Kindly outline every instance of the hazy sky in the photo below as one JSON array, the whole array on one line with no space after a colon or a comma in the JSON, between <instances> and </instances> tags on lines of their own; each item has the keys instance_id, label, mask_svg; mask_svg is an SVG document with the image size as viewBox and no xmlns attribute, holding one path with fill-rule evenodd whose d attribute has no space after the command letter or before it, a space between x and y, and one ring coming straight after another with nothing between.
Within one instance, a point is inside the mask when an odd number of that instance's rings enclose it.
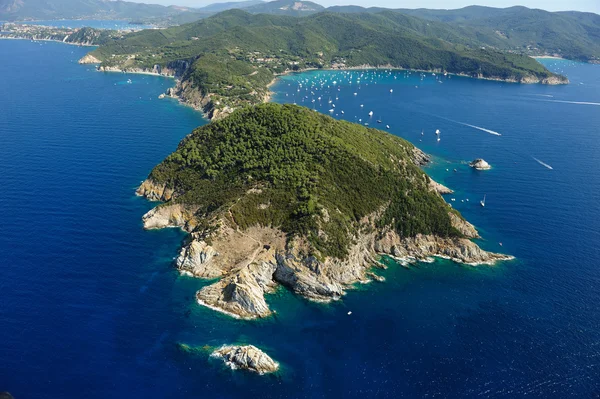
<instances>
[{"instance_id":1,"label":"hazy sky","mask_svg":"<svg viewBox=\"0 0 600 399\"><path fill-rule=\"evenodd\" d=\"M336 5L343 5L352 4L366 6L379 6L393 8L440 8L447 9L458 8L474 4L497 7L506 7L516 5L521 5L533 8L539 8L551 11L566 10L573 10L594 12L600 14L600 0L489 0L385 0L313 0L316 2L325 6ZM154 3L169 5L174 4L184 6L202 6L213 3L228 1L239 1L237 0L132 0L137 2Z\"/></svg>"}]
</instances>

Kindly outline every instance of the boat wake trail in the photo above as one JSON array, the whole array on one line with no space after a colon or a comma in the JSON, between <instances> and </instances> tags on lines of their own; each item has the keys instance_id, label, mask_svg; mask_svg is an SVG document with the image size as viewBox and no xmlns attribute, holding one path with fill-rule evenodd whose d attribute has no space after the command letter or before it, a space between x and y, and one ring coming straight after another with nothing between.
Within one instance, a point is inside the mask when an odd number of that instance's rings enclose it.
<instances>
[{"instance_id":1,"label":"boat wake trail","mask_svg":"<svg viewBox=\"0 0 600 399\"><path fill-rule=\"evenodd\" d=\"M574 101L554 100L540 100L546 102L564 103L568 104L587 105L591 105L600 106L600 103L592 102L584 102Z\"/></svg>"},{"instance_id":2,"label":"boat wake trail","mask_svg":"<svg viewBox=\"0 0 600 399\"><path fill-rule=\"evenodd\" d=\"M553 170L553 167L546 163L545 163L542 161L534 157L532 157L534 160L543 166L551 170Z\"/></svg>"},{"instance_id":3,"label":"boat wake trail","mask_svg":"<svg viewBox=\"0 0 600 399\"><path fill-rule=\"evenodd\" d=\"M493 135L500 136L502 134L495 131L481 127L465 123L457 121L451 120L452 122L456 123L473 128L479 130L486 132Z\"/></svg>"},{"instance_id":4,"label":"boat wake trail","mask_svg":"<svg viewBox=\"0 0 600 399\"><path fill-rule=\"evenodd\" d=\"M449 121L458 124L476 129L494 135L498 136L502 136L502 134L498 132L492 130L462 122L447 118L437 115L431 114L427 114L434 117Z\"/></svg>"}]
</instances>

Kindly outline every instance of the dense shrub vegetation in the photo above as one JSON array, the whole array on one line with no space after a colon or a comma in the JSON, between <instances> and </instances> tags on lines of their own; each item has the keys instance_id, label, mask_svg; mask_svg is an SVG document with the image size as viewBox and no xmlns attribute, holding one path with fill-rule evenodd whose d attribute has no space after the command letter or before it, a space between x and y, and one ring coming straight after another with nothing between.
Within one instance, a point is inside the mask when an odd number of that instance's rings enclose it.
<instances>
[{"instance_id":1,"label":"dense shrub vegetation","mask_svg":"<svg viewBox=\"0 0 600 399\"><path fill-rule=\"evenodd\" d=\"M404 140L381 131L334 119L306 108L292 105L265 104L241 110L222 120L199 128L181 142L178 149L152 171L150 179L174 187L180 195L176 201L201 205L200 214L205 219L220 213L230 217L242 228L257 225L278 227L292 235L305 235L321 254L344 257L362 217L387 208L380 216L379 227L390 226L403 236L413 236L422 233L446 236L459 234L451 226L448 214L450 209L438 195L428 190L426 176L411 160L413 146Z\"/></svg>"}]
</instances>

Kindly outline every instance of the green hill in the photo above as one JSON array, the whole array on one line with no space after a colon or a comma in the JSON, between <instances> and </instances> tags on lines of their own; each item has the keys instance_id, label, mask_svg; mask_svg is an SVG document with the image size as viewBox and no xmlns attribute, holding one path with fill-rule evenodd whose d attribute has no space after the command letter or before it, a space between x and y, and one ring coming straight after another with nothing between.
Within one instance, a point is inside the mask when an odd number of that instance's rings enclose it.
<instances>
[{"instance_id":1,"label":"green hill","mask_svg":"<svg viewBox=\"0 0 600 399\"><path fill-rule=\"evenodd\" d=\"M480 48L475 41L459 29L449 29L446 24L429 22L400 14L345 14L326 12L299 18L262 14L255 15L239 10L230 10L197 22L167 29L137 32L112 41L98 48L91 55L103 61L101 68L108 70L156 70L156 65L164 68L175 62L184 60L189 67L181 71L182 79L173 94L187 102L207 112L211 117L228 113L239 106L263 102L267 91L267 84L274 79L274 74L307 68L342 68L362 66L390 66L409 69L444 71L477 77L522 82L563 82L562 78L557 77L529 57Z\"/></svg>"},{"instance_id":2,"label":"green hill","mask_svg":"<svg viewBox=\"0 0 600 399\"><path fill-rule=\"evenodd\" d=\"M198 302L239 317L250 318L267 316L270 312L263 296L279 283L308 298L326 300L338 298L352 283L378 277L370 271L382 254L404 257L424 258L437 255L468 263L490 263L510 257L483 251L468 239L477 237L477 232L432 189L430 180L415 163L419 151L410 143L382 131L335 119L306 108L293 105L263 104L237 111L228 117L197 129L180 143L176 151L155 167L138 190L138 194L165 202L143 216L145 228L182 227L191 233L176 261L178 269L199 277L223 277L218 281L200 290L197 295Z\"/></svg>"},{"instance_id":3,"label":"green hill","mask_svg":"<svg viewBox=\"0 0 600 399\"><path fill-rule=\"evenodd\" d=\"M342 13L360 13L383 14L387 16L406 15L443 25L446 30L457 31L483 46L491 46L498 49L507 50L533 55L556 54L569 59L587 62L600 62L600 16L596 14L572 11L568 12L551 12L519 6L506 8L500 8L473 6L452 10L412 9L386 9L378 7L366 8L355 6L332 6L327 11Z\"/></svg>"},{"instance_id":4,"label":"green hill","mask_svg":"<svg viewBox=\"0 0 600 399\"><path fill-rule=\"evenodd\" d=\"M225 119L197 129L180 144L177 150L153 170L149 177L155 184L165 184L179 194L174 202L200 205L200 214L210 220L214 214L229 208L237 224L243 228L258 225L280 228L289 235L305 235L317 251L326 256L344 257L359 220L388 204L377 224L392 225L400 235L433 234L445 237L461 235L452 226L448 207L440 196L430 190L427 179L421 170L412 162L413 146L406 141L376 129L368 129L359 125L338 121L309 109L291 105L265 104L239 111ZM318 217L323 208L328 209L329 219L326 223ZM243 196L249 189L261 187L261 193ZM315 233L320 229L330 238L324 241ZM261 211L256 205L270 202L268 210Z\"/></svg>"},{"instance_id":5,"label":"green hill","mask_svg":"<svg viewBox=\"0 0 600 399\"><path fill-rule=\"evenodd\" d=\"M398 10L396 11L429 20L447 23L451 26L460 28L473 32L481 42L502 49L509 49L534 55L545 54L557 54L566 58L585 62L592 61L600 61L600 16L592 13L574 12L551 12L523 7L513 7L502 9L488 7L472 6L457 10Z\"/></svg>"},{"instance_id":6,"label":"green hill","mask_svg":"<svg viewBox=\"0 0 600 399\"><path fill-rule=\"evenodd\" d=\"M302 0L303 1L293 0L274 0L276 1L265 2L247 7L243 7L244 11L252 13L265 13L279 15L300 16L304 16L316 13L324 10L324 7L314 2Z\"/></svg>"}]
</instances>

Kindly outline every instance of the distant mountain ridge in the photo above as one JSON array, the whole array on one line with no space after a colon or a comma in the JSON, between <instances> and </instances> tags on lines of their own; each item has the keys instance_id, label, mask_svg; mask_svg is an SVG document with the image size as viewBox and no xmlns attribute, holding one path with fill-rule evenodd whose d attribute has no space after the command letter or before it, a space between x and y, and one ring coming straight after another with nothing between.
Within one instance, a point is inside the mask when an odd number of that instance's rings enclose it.
<instances>
[{"instance_id":1,"label":"distant mountain ridge","mask_svg":"<svg viewBox=\"0 0 600 399\"><path fill-rule=\"evenodd\" d=\"M94 0L0 0L0 20L63 19L133 19L163 17L190 12L191 8L174 6L167 7L159 5L139 3L124 1Z\"/></svg>"},{"instance_id":2,"label":"distant mountain ridge","mask_svg":"<svg viewBox=\"0 0 600 399\"><path fill-rule=\"evenodd\" d=\"M313 2L309 1L285 0L276 0L274 1L266 2L248 7L242 8L247 12L255 14L258 13L264 13L280 15L299 16L304 16L313 14L325 10L325 7Z\"/></svg>"},{"instance_id":3,"label":"distant mountain ridge","mask_svg":"<svg viewBox=\"0 0 600 399\"><path fill-rule=\"evenodd\" d=\"M226 10L239 9L251 14L266 14L305 17L322 12L342 14L385 14L387 18L406 25L408 29L416 29L422 34L454 43L480 46L530 55L556 55L577 61L600 63L600 15L582 12L551 12L519 6L504 8L472 6L451 10L415 9L388 9L379 7L343 6L324 7L312 1L278 0L267 2L252 0L211 4L202 8L168 7L123 1L95 0L0 0L0 20L47 19L128 19L160 26L169 26L185 24L209 17Z\"/></svg>"},{"instance_id":4,"label":"distant mountain ridge","mask_svg":"<svg viewBox=\"0 0 600 399\"><path fill-rule=\"evenodd\" d=\"M197 8L198 11L205 12L219 12L231 9L242 9L259 4L263 4L263 0L247 0L245 1L238 1L218 3L213 3L206 6L201 7Z\"/></svg>"},{"instance_id":5,"label":"distant mountain ridge","mask_svg":"<svg viewBox=\"0 0 600 399\"><path fill-rule=\"evenodd\" d=\"M326 11L342 13L399 13L427 20L446 24L474 38L484 45L491 46L503 50L519 51L532 55L549 54L586 62L600 62L600 14L573 11L563 12L551 12L519 6L504 8L498 8L479 6L470 6L455 10L403 9L366 8L358 6L333 6Z\"/></svg>"}]
</instances>

